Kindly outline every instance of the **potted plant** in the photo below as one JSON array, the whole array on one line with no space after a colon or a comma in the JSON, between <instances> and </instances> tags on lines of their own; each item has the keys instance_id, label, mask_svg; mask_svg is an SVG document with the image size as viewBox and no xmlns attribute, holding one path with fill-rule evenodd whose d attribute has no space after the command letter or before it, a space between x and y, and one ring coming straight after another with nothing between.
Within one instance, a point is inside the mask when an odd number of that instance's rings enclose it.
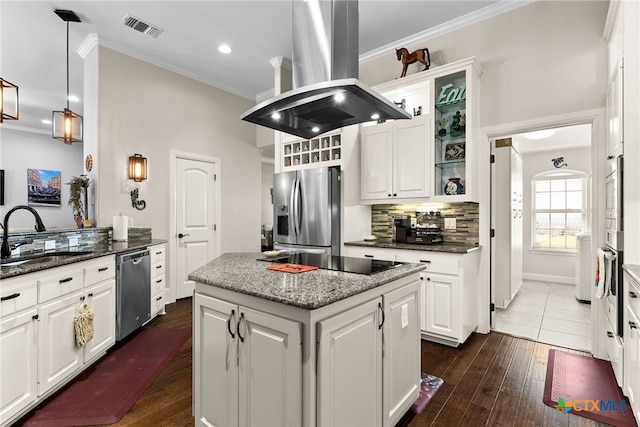
<instances>
[{"instance_id":1,"label":"potted plant","mask_svg":"<svg viewBox=\"0 0 640 427\"><path fill-rule=\"evenodd\" d=\"M439 130L438 134L442 136L446 135L446 129L445 129L448 123L448 120L444 117L441 118L436 120L436 123L440 129Z\"/></svg>"},{"instance_id":2,"label":"potted plant","mask_svg":"<svg viewBox=\"0 0 640 427\"><path fill-rule=\"evenodd\" d=\"M87 175L81 175L77 177L72 177L70 181L66 184L70 186L70 193L68 205L72 207L77 227L82 229L84 224L83 217L88 220L88 188L92 180Z\"/></svg>"}]
</instances>

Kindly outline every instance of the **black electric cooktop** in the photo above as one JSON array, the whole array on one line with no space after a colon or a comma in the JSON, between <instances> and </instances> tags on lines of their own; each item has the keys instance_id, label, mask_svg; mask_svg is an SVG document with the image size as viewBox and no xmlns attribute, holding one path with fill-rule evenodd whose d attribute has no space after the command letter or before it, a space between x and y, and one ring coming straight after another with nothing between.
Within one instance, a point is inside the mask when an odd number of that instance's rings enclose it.
<instances>
[{"instance_id":1,"label":"black electric cooktop","mask_svg":"<svg viewBox=\"0 0 640 427\"><path fill-rule=\"evenodd\" d=\"M361 258L337 256L331 256L322 254L304 253L295 253L286 256L271 258L257 258L261 261L267 261L279 263L288 263L315 266L322 269L353 273L369 275L375 274L403 264L399 262Z\"/></svg>"}]
</instances>

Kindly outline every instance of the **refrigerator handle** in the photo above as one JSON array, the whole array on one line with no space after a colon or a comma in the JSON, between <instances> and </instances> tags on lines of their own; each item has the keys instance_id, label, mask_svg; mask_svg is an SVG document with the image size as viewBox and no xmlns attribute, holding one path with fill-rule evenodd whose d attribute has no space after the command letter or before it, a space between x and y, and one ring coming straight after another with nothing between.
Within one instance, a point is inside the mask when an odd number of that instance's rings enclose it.
<instances>
[{"instance_id":1,"label":"refrigerator handle","mask_svg":"<svg viewBox=\"0 0 640 427\"><path fill-rule=\"evenodd\" d=\"M295 223L296 237L300 237L301 221L301 192L300 183L299 179L296 179L295 188L295 215L294 219Z\"/></svg>"},{"instance_id":2,"label":"refrigerator handle","mask_svg":"<svg viewBox=\"0 0 640 427\"><path fill-rule=\"evenodd\" d=\"M298 235L297 228L297 190L296 192L298 181L296 177L291 188L289 209L290 225L292 225L293 234L296 236Z\"/></svg>"}]
</instances>

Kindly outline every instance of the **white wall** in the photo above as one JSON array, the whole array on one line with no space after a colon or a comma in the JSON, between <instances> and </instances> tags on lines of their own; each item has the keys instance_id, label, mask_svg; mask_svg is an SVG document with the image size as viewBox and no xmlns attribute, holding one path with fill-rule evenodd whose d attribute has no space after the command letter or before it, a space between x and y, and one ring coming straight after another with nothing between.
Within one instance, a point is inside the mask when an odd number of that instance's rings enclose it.
<instances>
[{"instance_id":1,"label":"white wall","mask_svg":"<svg viewBox=\"0 0 640 427\"><path fill-rule=\"evenodd\" d=\"M0 219L4 218L5 213L16 205L27 205L27 169L31 168L61 171L61 207L35 206L47 229L64 229L76 227L72 211L68 205L69 193L69 186L64 184L73 176L77 176L83 174L83 145L78 143L67 145L47 135L25 131L11 129L7 126L0 128L0 169L5 169L5 205L0 207ZM28 211L17 211L11 215L9 222L10 229L33 230L35 222L33 217Z\"/></svg>"},{"instance_id":2,"label":"white wall","mask_svg":"<svg viewBox=\"0 0 640 427\"><path fill-rule=\"evenodd\" d=\"M550 160L562 156L568 165L567 169L579 171L591 174L591 148L581 148L579 149L565 149L526 154L522 155L523 163L523 211L528 214L523 216L523 273L525 278L554 281L566 283L574 283L575 277L575 267L577 259L575 254L546 253L538 251L532 251L532 218L530 214L532 207L531 181L535 175L544 172L557 170Z\"/></svg>"},{"instance_id":3,"label":"white wall","mask_svg":"<svg viewBox=\"0 0 640 427\"><path fill-rule=\"evenodd\" d=\"M428 47L434 67L475 55L484 70L480 81L480 123L481 127L604 107L607 77L607 46L602 37L608 1L538 1L503 14L412 46L404 46L411 50ZM360 79L368 85L375 85L399 78L402 66L391 48L387 56L360 65ZM420 68L414 66L408 74L416 73Z\"/></svg>"},{"instance_id":4,"label":"white wall","mask_svg":"<svg viewBox=\"0 0 640 427\"><path fill-rule=\"evenodd\" d=\"M260 197L261 183L260 152L255 146L255 126L240 120L240 114L253 106L253 102L104 47L99 46L99 156L100 170L98 194L99 226L110 226L114 214L122 213L133 218L134 226L150 226L154 237L170 239L170 193L172 184L169 180L170 151L187 152L220 159L220 173L222 214L216 221L221 235L221 252L260 251ZM140 198L146 201L146 209L141 211L132 208L129 193L132 182L126 178L127 158L134 153L139 153L148 158L148 178L140 187Z\"/></svg>"}]
</instances>

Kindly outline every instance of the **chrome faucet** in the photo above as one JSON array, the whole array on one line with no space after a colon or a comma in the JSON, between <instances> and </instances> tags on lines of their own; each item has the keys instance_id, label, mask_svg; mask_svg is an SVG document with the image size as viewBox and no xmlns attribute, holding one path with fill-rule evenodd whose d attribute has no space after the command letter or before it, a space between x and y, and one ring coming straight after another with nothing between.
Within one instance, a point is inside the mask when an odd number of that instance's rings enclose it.
<instances>
[{"instance_id":1,"label":"chrome faucet","mask_svg":"<svg viewBox=\"0 0 640 427\"><path fill-rule=\"evenodd\" d=\"M36 221L35 228L35 232L42 232L46 230L41 218L35 209L25 205L18 205L8 211L4 218L3 223L3 237L2 246L0 252L0 258L4 259L10 257L11 253L8 241L8 221L11 214L15 211L20 209L24 209L30 211L34 216Z\"/></svg>"}]
</instances>

